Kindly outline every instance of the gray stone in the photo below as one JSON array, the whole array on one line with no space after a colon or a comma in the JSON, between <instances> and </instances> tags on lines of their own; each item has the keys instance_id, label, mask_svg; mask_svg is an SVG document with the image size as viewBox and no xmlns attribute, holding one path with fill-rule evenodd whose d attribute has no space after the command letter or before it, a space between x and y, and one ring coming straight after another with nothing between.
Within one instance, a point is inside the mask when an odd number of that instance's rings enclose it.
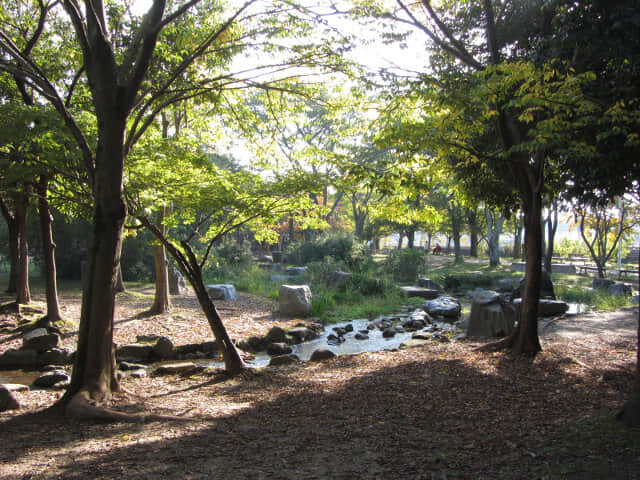
<instances>
[{"instance_id":1,"label":"gray stone","mask_svg":"<svg viewBox=\"0 0 640 480\"><path fill-rule=\"evenodd\" d=\"M609 289L609 287L615 284L614 280L603 278L597 278L597 277L593 279L592 284L592 288L595 289L605 290Z\"/></svg>"},{"instance_id":2,"label":"gray stone","mask_svg":"<svg viewBox=\"0 0 640 480\"><path fill-rule=\"evenodd\" d=\"M169 359L174 357L175 353L175 349L173 344L169 338L162 336L156 340L152 350L154 356L160 359Z\"/></svg>"},{"instance_id":3,"label":"gray stone","mask_svg":"<svg viewBox=\"0 0 640 480\"><path fill-rule=\"evenodd\" d=\"M270 276L270 281L276 283L286 283L291 281L292 277L287 275L279 274L274 274Z\"/></svg>"},{"instance_id":4,"label":"gray stone","mask_svg":"<svg viewBox=\"0 0 640 480\"><path fill-rule=\"evenodd\" d=\"M274 261L273 257L268 255L262 255L259 259L258 261L261 263L272 264Z\"/></svg>"},{"instance_id":5,"label":"gray stone","mask_svg":"<svg viewBox=\"0 0 640 480\"><path fill-rule=\"evenodd\" d=\"M281 315L295 317L300 316L302 318L310 314L312 302L312 295L309 286L305 285L281 285L279 292L279 310Z\"/></svg>"},{"instance_id":6,"label":"gray stone","mask_svg":"<svg viewBox=\"0 0 640 480\"><path fill-rule=\"evenodd\" d=\"M48 365L70 365L72 362L72 352L67 348L53 348L39 354L37 362L39 366Z\"/></svg>"},{"instance_id":7,"label":"gray stone","mask_svg":"<svg viewBox=\"0 0 640 480\"><path fill-rule=\"evenodd\" d=\"M265 338L269 343L282 343L286 342L286 330L281 327L277 326L273 326L266 335Z\"/></svg>"},{"instance_id":8,"label":"gray stone","mask_svg":"<svg viewBox=\"0 0 640 480\"><path fill-rule=\"evenodd\" d=\"M632 296L632 290L631 285L623 283L615 283L607 288L610 295L617 296Z\"/></svg>"},{"instance_id":9,"label":"gray stone","mask_svg":"<svg viewBox=\"0 0 640 480\"><path fill-rule=\"evenodd\" d=\"M640 305L640 295L634 295L631 300L632 305Z\"/></svg>"},{"instance_id":10,"label":"gray stone","mask_svg":"<svg viewBox=\"0 0 640 480\"><path fill-rule=\"evenodd\" d=\"M423 307L426 312L434 317L436 315L445 317L454 318L459 316L461 311L461 306L458 300L452 297L442 296L435 299L424 302Z\"/></svg>"},{"instance_id":11,"label":"gray stone","mask_svg":"<svg viewBox=\"0 0 640 480\"><path fill-rule=\"evenodd\" d=\"M20 409L20 405L16 398L11 390L7 389L5 385L0 385L0 412L11 410L15 410Z\"/></svg>"},{"instance_id":12,"label":"gray stone","mask_svg":"<svg viewBox=\"0 0 640 480\"><path fill-rule=\"evenodd\" d=\"M385 338L391 338L395 336L397 332L395 328L391 328L391 327L383 330L382 335Z\"/></svg>"},{"instance_id":13,"label":"gray stone","mask_svg":"<svg viewBox=\"0 0 640 480\"><path fill-rule=\"evenodd\" d=\"M0 356L0 369L9 369L13 368L18 369L35 369L37 366L38 354L35 350L27 349L10 349Z\"/></svg>"},{"instance_id":14,"label":"gray stone","mask_svg":"<svg viewBox=\"0 0 640 480\"><path fill-rule=\"evenodd\" d=\"M490 337L507 336L514 332L517 308L512 304L503 302L497 292L493 291L482 291L475 294L472 301L471 312L468 322L467 333L467 337Z\"/></svg>"},{"instance_id":15,"label":"gray stone","mask_svg":"<svg viewBox=\"0 0 640 480\"><path fill-rule=\"evenodd\" d=\"M122 371L126 371L143 370L148 368L147 366L124 361L118 363L118 369Z\"/></svg>"},{"instance_id":16,"label":"gray stone","mask_svg":"<svg viewBox=\"0 0 640 480\"><path fill-rule=\"evenodd\" d=\"M204 367L195 364L191 362L177 362L179 363L174 363L162 365L153 370L152 374L153 376L166 375L190 375L204 371Z\"/></svg>"},{"instance_id":17,"label":"gray stone","mask_svg":"<svg viewBox=\"0 0 640 480\"><path fill-rule=\"evenodd\" d=\"M326 349L318 349L313 352L313 353L310 358L310 361L321 361L326 360L332 358L336 356L336 354L330 350Z\"/></svg>"},{"instance_id":18,"label":"gray stone","mask_svg":"<svg viewBox=\"0 0 640 480\"><path fill-rule=\"evenodd\" d=\"M0 384L0 388L3 388L11 392L25 392L29 390L29 386L22 384L16 384L11 383L7 384Z\"/></svg>"},{"instance_id":19,"label":"gray stone","mask_svg":"<svg viewBox=\"0 0 640 480\"><path fill-rule=\"evenodd\" d=\"M121 346L117 348L116 353L117 358L121 360L129 360L134 362L138 361L145 362L149 361L153 352L153 345L148 343L136 343Z\"/></svg>"},{"instance_id":20,"label":"gray stone","mask_svg":"<svg viewBox=\"0 0 640 480\"><path fill-rule=\"evenodd\" d=\"M574 275L577 274L577 268L575 265L569 264L552 264L551 267L553 273L557 273Z\"/></svg>"},{"instance_id":21,"label":"gray stone","mask_svg":"<svg viewBox=\"0 0 640 480\"><path fill-rule=\"evenodd\" d=\"M556 300L540 299L538 307L538 317L548 317L560 315L564 314L568 311L569 305L565 302Z\"/></svg>"},{"instance_id":22,"label":"gray stone","mask_svg":"<svg viewBox=\"0 0 640 480\"><path fill-rule=\"evenodd\" d=\"M364 333L359 332L355 334L354 337L357 340L367 340L369 339L369 335Z\"/></svg>"},{"instance_id":23,"label":"gray stone","mask_svg":"<svg viewBox=\"0 0 640 480\"><path fill-rule=\"evenodd\" d=\"M66 371L62 370L55 370L53 371L49 371L44 373L34 380L33 385L39 388L50 388L57 384L61 382L69 382L69 376Z\"/></svg>"},{"instance_id":24,"label":"gray stone","mask_svg":"<svg viewBox=\"0 0 640 480\"><path fill-rule=\"evenodd\" d=\"M53 348L58 345L60 338L57 334L48 332L46 328L38 328L24 335L23 342L23 348L34 350L40 353Z\"/></svg>"},{"instance_id":25,"label":"gray stone","mask_svg":"<svg viewBox=\"0 0 640 480\"><path fill-rule=\"evenodd\" d=\"M428 289L433 290L442 291L442 287L436 282L430 279L424 278L419 278L418 281L418 285L419 287Z\"/></svg>"},{"instance_id":26,"label":"gray stone","mask_svg":"<svg viewBox=\"0 0 640 480\"><path fill-rule=\"evenodd\" d=\"M496 283L496 291L504 293L511 292L514 288L513 284L513 280L505 278L506 279L499 279Z\"/></svg>"},{"instance_id":27,"label":"gray stone","mask_svg":"<svg viewBox=\"0 0 640 480\"><path fill-rule=\"evenodd\" d=\"M548 272L544 269L542 269L542 273L540 291L540 298L547 298L555 300L556 298L552 281L550 276ZM524 276L520 281L518 287L514 290L513 294L513 298L521 298L524 287L525 281Z\"/></svg>"},{"instance_id":28,"label":"gray stone","mask_svg":"<svg viewBox=\"0 0 640 480\"><path fill-rule=\"evenodd\" d=\"M330 274L327 280L327 286L330 288L337 289L342 288L346 286L351 276L351 273L341 271L337 270Z\"/></svg>"},{"instance_id":29,"label":"gray stone","mask_svg":"<svg viewBox=\"0 0 640 480\"><path fill-rule=\"evenodd\" d=\"M271 356L277 356L290 354L292 351L291 347L285 343L271 343L267 348L267 353Z\"/></svg>"},{"instance_id":30,"label":"gray stone","mask_svg":"<svg viewBox=\"0 0 640 480\"><path fill-rule=\"evenodd\" d=\"M132 370L128 370L126 374L133 378L144 378L148 376L148 371L145 369L136 369Z\"/></svg>"},{"instance_id":31,"label":"gray stone","mask_svg":"<svg viewBox=\"0 0 640 480\"><path fill-rule=\"evenodd\" d=\"M303 326L295 327L287 330L287 334L291 337L294 343L301 343L307 341L312 340L318 337L318 335L313 329Z\"/></svg>"},{"instance_id":32,"label":"gray stone","mask_svg":"<svg viewBox=\"0 0 640 480\"><path fill-rule=\"evenodd\" d=\"M429 343L429 341L425 339L413 338L412 338L403 342L399 347L401 349L407 349L419 347L423 346Z\"/></svg>"},{"instance_id":33,"label":"gray stone","mask_svg":"<svg viewBox=\"0 0 640 480\"><path fill-rule=\"evenodd\" d=\"M297 363L301 360L295 355L278 355L280 356L275 356L270 359L269 366L273 366L288 365Z\"/></svg>"},{"instance_id":34,"label":"gray stone","mask_svg":"<svg viewBox=\"0 0 640 480\"><path fill-rule=\"evenodd\" d=\"M410 286L399 287L406 293L406 295L411 298L423 298L428 300L432 300L437 298L441 294L441 290L430 289Z\"/></svg>"},{"instance_id":35,"label":"gray stone","mask_svg":"<svg viewBox=\"0 0 640 480\"><path fill-rule=\"evenodd\" d=\"M567 312L569 307L567 303L562 301L545 299L540 299L538 306L538 317L549 317L561 315ZM514 305L519 313L521 306L521 299L514 300Z\"/></svg>"},{"instance_id":36,"label":"gray stone","mask_svg":"<svg viewBox=\"0 0 640 480\"><path fill-rule=\"evenodd\" d=\"M412 339L421 340L428 340L431 338L432 334L431 332L423 331L419 332L417 332L412 335Z\"/></svg>"},{"instance_id":37,"label":"gray stone","mask_svg":"<svg viewBox=\"0 0 640 480\"><path fill-rule=\"evenodd\" d=\"M285 274L289 275L290 276L299 276L308 273L308 267L304 266L302 267L289 267L284 270Z\"/></svg>"},{"instance_id":38,"label":"gray stone","mask_svg":"<svg viewBox=\"0 0 640 480\"><path fill-rule=\"evenodd\" d=\"M176 358L182 358L187 355L191 355L211 357L216 355L218 352L218 347L216 341L205 341L205 342L190 344L185 344L174 347Z\"/></svg>"},{"instance_id":39,"label":"gray stone","mask_svg":"<svg viewBox=\"0 0 640 480\"><path fill-rule=\"evenodd\" d=\"M206 288L210 298L213 300L238 300L238 296L236 290L234 286L230 284L217 284L213 285L207 285Z\"/></svg>"},{"instance_id":40,"label":"gray stone","mask_svg":"<svg viewBox=\"0 0 640 480\"><path fill-rule=\"evenodd\" d=\"M187 287L187 283L182 274L178 269L172 268L169 272L169 293L172 295L183 295Z\"/></svg>"},{"instance_id":41,"label":"gray stone","mask_svg":"<svg viewBox=\"0 0 640 480\"><path fill-rule=\"evenodd\" d=\"M406 331L414 331L419 330L425 327L427 323L424 319L416 318L411 318L405 322L404 321L403 326Z\"/></svg>"}]
</instances>

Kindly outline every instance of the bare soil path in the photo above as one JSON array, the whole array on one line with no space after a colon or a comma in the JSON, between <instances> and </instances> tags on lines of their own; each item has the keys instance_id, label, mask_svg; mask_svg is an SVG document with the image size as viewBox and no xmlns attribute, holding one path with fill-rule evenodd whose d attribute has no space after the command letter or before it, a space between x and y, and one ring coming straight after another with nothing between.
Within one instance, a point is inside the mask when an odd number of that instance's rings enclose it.
<instances>
[{"instance_id":1,"label":"bare soil path","mask_svg":"<svg viewBox=\"0 0 640 480\"><path fill-rule=\"evenodd\" d=\"M114 399L114 407L126 411L143 411L182 416L190 421L137 424L77 423L42 413L62 392L38 390L20 393L21 411L0 413L0 478L5 479L253 479L590 479L640 479L640 432L626 430L612 419L630 389L636 354L637 309L568 317L540 325L543 351L535 360L513 359L501 353L476 353L477 342L432 343L422 348L339 357L322 363L309 363L267 368L230 379L216 372L188 377L123 378L125 391ZM116 331L117 342L132 341L139 332L167 335L177 344L210 339L211 334L192 297L180 298L171 314L154 317L139 316L150 304L148 291L133 291L120 297ZM244 294L238 302L224 302L221 309L233 338L266 332L273 324L288 326L297 322L273 315L273 304ZM64 298L69 317L76 315L80 299ZM0 353L18 342L0 335ZM75 340L72 334L64 340L71 346Z\"/></svg>"}]
</instances>

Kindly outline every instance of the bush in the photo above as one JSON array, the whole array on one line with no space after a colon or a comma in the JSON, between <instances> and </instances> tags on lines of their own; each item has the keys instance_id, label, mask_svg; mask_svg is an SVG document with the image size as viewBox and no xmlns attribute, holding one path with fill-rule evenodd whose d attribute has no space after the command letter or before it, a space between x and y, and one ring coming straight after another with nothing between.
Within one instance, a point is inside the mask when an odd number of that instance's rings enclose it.
<instances>
[{"instance_id":1,"label":"bush","mask_svg":"<svg viewBox=\"0 0 640 480\"><path fill-rule=\"evenodd\" d=\"M396 280L402 282L415 282L420 274L426 270L427 260L427 255L424 250L416 249L403 249L401 250L393 250L388 256L385 262L385 266L389 274Z\"/></svg>"},{"instance_id":2,"label":"bush","mask_svg":"<svg viewBox=\"0 0 640 480\"><path fill-rule=\"evenodd\" d=\"M219 263L234 268L242 268L247 266L252 262L251 245L247 240L240 243L230 239L229 240L225 239L215 248L215 256Z\"/></svg>"},{"instance_id":3,"label":"bush","mask_svg":"<svg viewBox=\"0 0 640 480\"><path fill-rule=\"evenodd\" d=\"M370 253L365 242L361 242L349 235L344 234L323 235L311 241L305 242L295 242L289 245L286 250L286 255L288 262L297 265L307 265L310 263L324 261L328 257L340 262L352 269L357 269L364 268L367 263L372 261Z\"/></svg>"}]
</instances>

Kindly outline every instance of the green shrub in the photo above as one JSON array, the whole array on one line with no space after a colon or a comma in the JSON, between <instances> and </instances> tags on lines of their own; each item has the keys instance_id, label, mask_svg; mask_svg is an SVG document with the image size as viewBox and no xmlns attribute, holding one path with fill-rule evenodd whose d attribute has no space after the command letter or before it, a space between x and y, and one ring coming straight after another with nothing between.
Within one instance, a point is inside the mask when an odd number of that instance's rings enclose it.
<instances>
[{"instance_id":1,"label":"green shrub","mask_svg":"<svg viewBox=\"0 0 640 480\"><path fill-rule=\"evenodd\" d=\"M295 242L289 245L286 250L286 257L288 262L297 265L307 265L313 262L319 262L324 260L329 257L351 268L361 269L367 263L372 261L370 253L365 242L361 242L349 235L343 234L332 234L330 235L323 235L311 241L301 241Z\"/></svg>"},{"instance_id":2,"label":"green shrub","mask_svg":"<svg viewBox=\"0 0 640 480\"><path fill-rule=\"evenodd\" d=\"M225 239L219 245L215 247L215 257L219 263L236 269L248 266L252 260L251 247L250 242L246 241L239 243L230 239L229 240Z\"/></svg>"},{"instance_id":3,"label":"green shrub","mask_svg":"<svg viewBox=\"0 0 640 480\"><path fill-rule=\"evenodd\" d=\"M413 282L417 280L419 274L424 273L427 263L427 255L424 250L416 249L403 249L401 250L393 250L388 256L384 264L387 272L396 280L402 282Z\"/></svg>"},{"instance_id":4,"label":"green shrub","mask_svg":"<svg viewBox=\"0 0 640 480\"><path fill-rule=\"evenodd\" d=\"M572 287L561 285L556 285L555 288L556 297L568 303L573 303L586 305L595 310L615 310L630 305L630 298L623 296L617 296L609 294L607 290L595 290L590 288L576 287Z\"/></svg>"}]
</instances>

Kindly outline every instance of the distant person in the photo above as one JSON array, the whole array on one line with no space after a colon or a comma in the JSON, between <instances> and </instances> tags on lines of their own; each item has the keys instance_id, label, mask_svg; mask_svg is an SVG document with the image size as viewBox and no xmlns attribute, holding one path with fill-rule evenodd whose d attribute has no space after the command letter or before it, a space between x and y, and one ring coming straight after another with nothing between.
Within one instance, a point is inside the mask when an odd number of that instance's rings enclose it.
<instances>
[{"instance_id":1,"label":"distant person","mask_svg":"<svg viewBox=\"0 0 640 480\"><path fill-rule=\"evenodd\" d=\"M442 248L439 244L435 244L437 245L433 248L432 254L434 255L438 255L442 253Z\"/></svg>"}]
</instances>

